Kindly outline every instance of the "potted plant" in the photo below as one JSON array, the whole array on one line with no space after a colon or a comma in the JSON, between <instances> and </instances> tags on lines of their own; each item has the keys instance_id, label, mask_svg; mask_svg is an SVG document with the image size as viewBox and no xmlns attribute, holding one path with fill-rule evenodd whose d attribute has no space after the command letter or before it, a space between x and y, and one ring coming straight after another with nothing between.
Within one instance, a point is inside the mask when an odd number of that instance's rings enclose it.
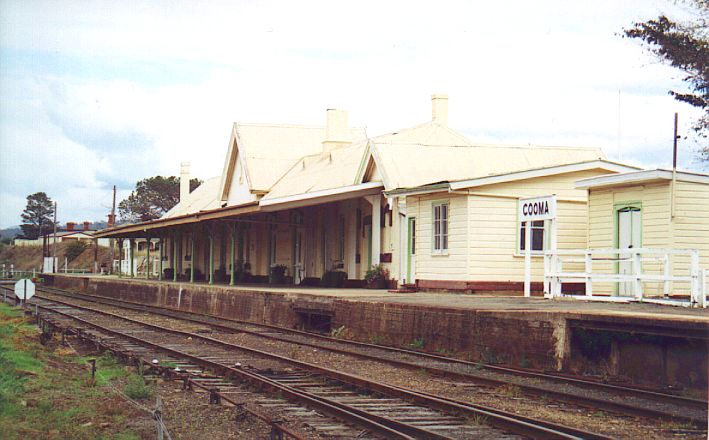
<instances>
[{"instance_id":1,"label":"potted plant","mask_svg":"<svg viewBox=\"0 0 709 440\"><path fill-rule=\"evenodd\" d=\"M324 273L321 280L320 285L324 287L343 287L347 278L347 273L342 271L336 270L331 270Z\"/></svg>"},{"instance_id":2,"label":"potted plant","mask_svg":"<svg viewBox=\"0 0 709 440\"><path fill-rule=\"evenodd\" d=\"M280 264L275 265L271 266L269 274L269 284L285 284L285 273L287 269L286 265Z\"/></svg>"},{"instance_id":3,"label":"potted plant","mask_svg":"<svg viewBox=\"0 0 709 440\"><path fill-rule=\"evenodd\" d=\"M365 287L372 289L383 289L388 287L389 275L389 270L380 264L372 266L366 273L365 276Z\"/></svg>"}]
</instances>

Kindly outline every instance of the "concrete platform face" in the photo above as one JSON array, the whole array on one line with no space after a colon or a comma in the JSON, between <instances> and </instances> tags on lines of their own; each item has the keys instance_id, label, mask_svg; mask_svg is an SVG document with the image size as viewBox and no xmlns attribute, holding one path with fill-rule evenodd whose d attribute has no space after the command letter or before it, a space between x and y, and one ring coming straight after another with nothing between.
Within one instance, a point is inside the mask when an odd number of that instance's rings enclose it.
<instances>
[{"instance_id":1,"label":"concrete platform face","mask_svg":"<svg viewBox=\"0 0 709 440\"><path fill-rule=\"evenodd\" d=\"M417 341L426 351L453 353L461 358L526 367L608 376L648 385L681 385L692 388L707 389L707 344L709 340L709 310L646 304L622 304L505 296L490 296L448 293L390 293L385 290L320 288L314 287L282 287L262 285L231 286L98 276L52 275L46 278L57 287L138 302L241 320L290 327L319 327L323 331L342 328L341 335L358 340L406 347Z\"/></svg>"}]
</instances>

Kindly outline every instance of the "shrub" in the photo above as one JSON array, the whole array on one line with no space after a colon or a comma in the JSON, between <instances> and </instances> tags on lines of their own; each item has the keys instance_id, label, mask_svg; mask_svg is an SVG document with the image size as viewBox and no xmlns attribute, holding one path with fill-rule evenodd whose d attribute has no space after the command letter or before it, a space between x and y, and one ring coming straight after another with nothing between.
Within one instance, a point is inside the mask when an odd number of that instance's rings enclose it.
<instances>
[{"instance_id":1,"label":"shrub","mask_svg":"<svg viewBox=\"0 0 709 440\"><path fill-rule=\"evenodd\" d=\"M145 382L144 378L140 375L134 374L129 377L124 390L127 396L133 399L146 399L150 397L152 393L152 391Z\"/></svg>"},{"instance_id":2,"label":"shrub","mask_svg":"<svg viewBox=\"0 0 709 440\"><path fill-rule=\"evenodd\" d=\"M374 266L367 271L365 275L365 283L368 288L386 288L388 284L389 276L389 271L383 265L379 264Z\"/></svg>"},{"instance_id":3,"label":"shrub","mask_svg":"<svg viewBox=\"0 0 709 440\"><path fill-rule=\"evenodd\" d=\"M320 285L324 287L343 287L347 278L347 273L342 271L331 270L324 273L321 280Z\"/></svg>"},{"instance_id":4,"label":"shrub","mask_svg":"<svg viewBox=\"0 0 709 440\"><path fill-rule=\"evenodd\" d=\"M87 247L87 246L83 241L75 240L77 241L72 241L66 246L65 251L65 256L68 261L72 261L82 254Z\"/></svg>"}]
</instances>

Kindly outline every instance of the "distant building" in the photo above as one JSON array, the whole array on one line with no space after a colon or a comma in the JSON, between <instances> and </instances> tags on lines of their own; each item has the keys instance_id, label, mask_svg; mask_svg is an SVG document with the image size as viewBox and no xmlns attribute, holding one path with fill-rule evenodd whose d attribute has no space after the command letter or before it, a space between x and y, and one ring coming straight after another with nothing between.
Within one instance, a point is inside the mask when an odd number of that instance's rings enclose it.
<instances>
[{"instance_id":1,"label":"distant building","mask_svg":"<svg viewBox=\"0 0 709 440\"><path fill-rule=\"evenodd\" d=\"M66 230L58 230L56 234L56 242L59 243L70 241L83 241L90 244L94 239L94 234L98 231L90 229L90 222L84 221L81 229L76 229L77 222L66 222ZM34 240L17 238L13 241L15 246L37 246L50 245L54 244L55 233L52 231ZM109 246L109 239L105 238L99 238L97 243L101 246Z\"/></svg>"}]
</instances>

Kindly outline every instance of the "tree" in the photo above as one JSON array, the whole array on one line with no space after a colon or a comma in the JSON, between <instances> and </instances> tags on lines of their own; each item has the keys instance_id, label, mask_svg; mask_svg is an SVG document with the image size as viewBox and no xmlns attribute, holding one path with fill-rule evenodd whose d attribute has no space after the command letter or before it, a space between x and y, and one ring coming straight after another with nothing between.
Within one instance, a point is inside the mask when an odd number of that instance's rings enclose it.
<instances>
[{"instance_id":1,"label":"tree","mask_svg":"<svg viewBox=\"0 0 709 440\"><path fill-rule=\"evenodd\" d=\"M649 50L653 53L662 61L682 71L685 75L683 80L689 86L689 91L680 91L670 90L669 94L679 101L687 103L704 111L703 115L695 122L693 128L698 136L703 139L709 137L709 0L685 0L693 9L693 20L689 22L676 21L663 15L651 20L635 23L630 29L624 29L624 36L631 38L638 38L649 46ZM701 160L709 161L709 147L703 147L700 151Z\"/></svg>"},{"instance_id":2,"label":"tree","mask_svg":"<svg viewBox=\"0 0 709 440\"><path fill-rule=\"evenodd\" d=\"M22 230L23 237L29 239L35 239L52 229L54 225L52 218L54 211L54 205L51 199L43 192L38 192L27 196L27 204L25 209L21 215L23 222L20 226Z\"/></svg>"},{"instance_id":3,"label":"tree","mask_svg":"<svg viewBox=\"0 0 709 440\"><path fill-rule=\"evenodd\" d=\"M179 178L172 176L167 177L159 176L155 176L141 180L136 183L136 189L125 199L119 203L119 214L121 222L133 223L147 221L159 218L176 205L179 201ZM198 179L194 178L190 180L190 192L203 182Z\"/></svg>"}]
</instances>

